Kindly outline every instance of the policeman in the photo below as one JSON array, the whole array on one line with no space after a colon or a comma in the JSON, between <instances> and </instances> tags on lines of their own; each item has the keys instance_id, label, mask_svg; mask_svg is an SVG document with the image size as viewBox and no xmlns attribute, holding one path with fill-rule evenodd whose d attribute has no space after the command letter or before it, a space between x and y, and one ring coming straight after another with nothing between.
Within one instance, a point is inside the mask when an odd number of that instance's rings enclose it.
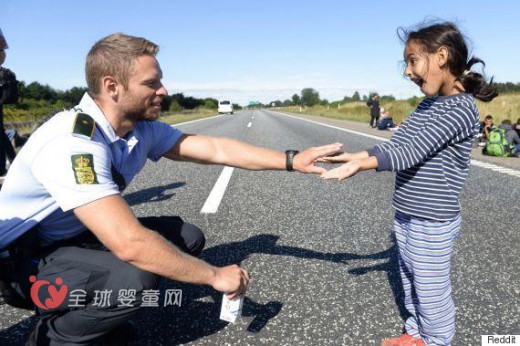
<instances>
[{"instance_id":1,"label":"policeman","mask_svg":"<svg viewBox=\"0 0 520 346\"><path fill-rule=\"evenodd\" d=\"M325 169L313 165L317 158L337 152L341 145L335 144L309 149L300 153L293 151L283 153L256 147L230 139L185 134L175 128L157 121L162 99L168 94L161 82L162 72L156 57L158 46L146 39L118 33L99 40L88 53L86 65L87 93L73 110L59 113L37 130L21 150L8 173L0 195L0 250L10 270L8 280L21 300L29 300L29 285L45 284L53 289L35 291L30 298L42 316L28 343L49 344L89 344L98 341L136 314L139 309L143 291L157 288L158 276L189 283L209 285L233 298L244 293L249 280L248 273L236 265L215 267L197 258L204 245L204 236L198 228L175 217L136 218L120 193L143 167L147 159L156 161L163 157L170 159L231 166L254 170L273 169L295 170L306 173L323 173ZM67 292L85 293L80 307L70 308L67 298L60 304L66 286ZM103 290L114 291L102 308L94 292ZM134 297L134 304L121 306L117 293L122 291Z\"/></svg>"}]
</instances>

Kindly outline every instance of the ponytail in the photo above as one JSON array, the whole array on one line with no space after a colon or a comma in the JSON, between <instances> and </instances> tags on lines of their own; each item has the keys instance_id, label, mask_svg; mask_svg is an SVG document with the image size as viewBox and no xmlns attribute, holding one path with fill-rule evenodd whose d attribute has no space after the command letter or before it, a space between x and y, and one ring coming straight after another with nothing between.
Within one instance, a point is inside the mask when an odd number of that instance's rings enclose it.
<instances>
[{"instance_id":1,"label":"ponytail","mask_svg":"<svg viewBox=\"0 0 520 346\"><path fill-rule=\"evenodd\" d=\"M498 93L492 84L493 82L493 77L488 83L483 75L477 72L471 71L471 68L474 64L481 63L484 67L485 65L484 61L476 57L472 57L468 62L466 66L466 69L459 78L465 90L476 98L482 101L486 102L490 101L498 95Z\"/></svg>"},{"instance_id":2,"label":"ponytail","mask_svg":"<svg viewBox=\"0 0 520 346\"><path fill-rule=\"evenodd\" d=\"M485 62L475 56L468 60L469 50L463 35L455 24L450 22L440 22L427 25L415 30L398 29L398 35L405 44L414 41L421 45L424 50L428 53L436 53L441 46L447 47L448 53L448 59L447 63L450 73L457 78L462 84L465 90L481 101L489 102L499 94L492 85L493 77L488 83L483 75L470 70L474 64L480 63L485 66Z\"/></svg>"}]
</instances>

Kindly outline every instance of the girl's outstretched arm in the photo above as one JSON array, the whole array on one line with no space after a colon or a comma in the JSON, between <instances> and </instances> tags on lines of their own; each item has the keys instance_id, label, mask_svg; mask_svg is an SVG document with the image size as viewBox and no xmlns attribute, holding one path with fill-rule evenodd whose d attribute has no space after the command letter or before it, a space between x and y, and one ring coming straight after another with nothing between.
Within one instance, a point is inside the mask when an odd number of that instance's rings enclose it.
<instances>
[{"instance_id":1,"label":"girl's outstretched arm","mask_svg":"<svg viewBox=\"0 0 520 346\"><path fill-rule=\"evenodd\" d=\"M340 163L351 162L349 161L364 159L369 157L369 155L367 151L359 151L361 152L353 153L339 152L339 153L328 156L323 157L318 159L317 162L336 163Z\"/></svg>"},{"instance_id":2,"label":"girl's outstretched arm","mask_svg":"<svg viewBox=\"0 0 520 346\"><path fill-rule=\"evenodd\" d=\"M373 156L360 159L355 159L344 164L336 168L322 174L321 177L324 179L337 179L339 182L354 175L360 171L372 169L376 169L378 166L378 162L376 156Z\"/></svg>"}]
</instances>

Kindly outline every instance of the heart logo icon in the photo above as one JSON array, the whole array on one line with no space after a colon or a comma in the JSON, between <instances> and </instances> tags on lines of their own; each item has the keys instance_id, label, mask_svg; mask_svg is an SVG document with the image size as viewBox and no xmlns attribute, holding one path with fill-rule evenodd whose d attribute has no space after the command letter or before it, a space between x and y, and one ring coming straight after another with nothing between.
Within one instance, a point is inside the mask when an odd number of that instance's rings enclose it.
<instances>
[{"instance_id":1,"label":"heart logo icon","mask_svg":"<svg viewBox=\"0 0 520 346\"><path fill-rule=\"evenodd\" d=\"M65 299L66 296L68 291L68 287L67 285L63 285L60 289L58 289L53 285L49 285L48 290L49 293L51 297L46 299L45 302L45 306L50 309L56 308L62 304ZM61 285L63 282L61 278L57 278L56 280L56 284Z\"/></svg>"}]
</instances>

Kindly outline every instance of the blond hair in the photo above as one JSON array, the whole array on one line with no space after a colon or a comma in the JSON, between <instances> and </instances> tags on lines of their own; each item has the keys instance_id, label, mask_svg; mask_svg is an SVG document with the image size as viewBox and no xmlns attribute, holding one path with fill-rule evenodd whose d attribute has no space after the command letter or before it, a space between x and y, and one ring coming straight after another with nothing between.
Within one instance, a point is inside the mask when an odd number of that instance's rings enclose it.
<instances>
[{"instance_id":1,"label":"blond hair","mask_svg":"<svg viewBox=\"0 0 520 346\"><path fill-rule=\"evenodd\" d=\"M104 38L95 43L89 52L87 56L85 69L87 85L90 94L94 97L100 93L101 89L101 79L106 76L112 76L127 89L129 78L132 75L137 58L144 55L150 55L155 57L159 50L159 46L152 42L140 37L131 36L121 33L115 33Z\"/></svg>"}]
</instances>

